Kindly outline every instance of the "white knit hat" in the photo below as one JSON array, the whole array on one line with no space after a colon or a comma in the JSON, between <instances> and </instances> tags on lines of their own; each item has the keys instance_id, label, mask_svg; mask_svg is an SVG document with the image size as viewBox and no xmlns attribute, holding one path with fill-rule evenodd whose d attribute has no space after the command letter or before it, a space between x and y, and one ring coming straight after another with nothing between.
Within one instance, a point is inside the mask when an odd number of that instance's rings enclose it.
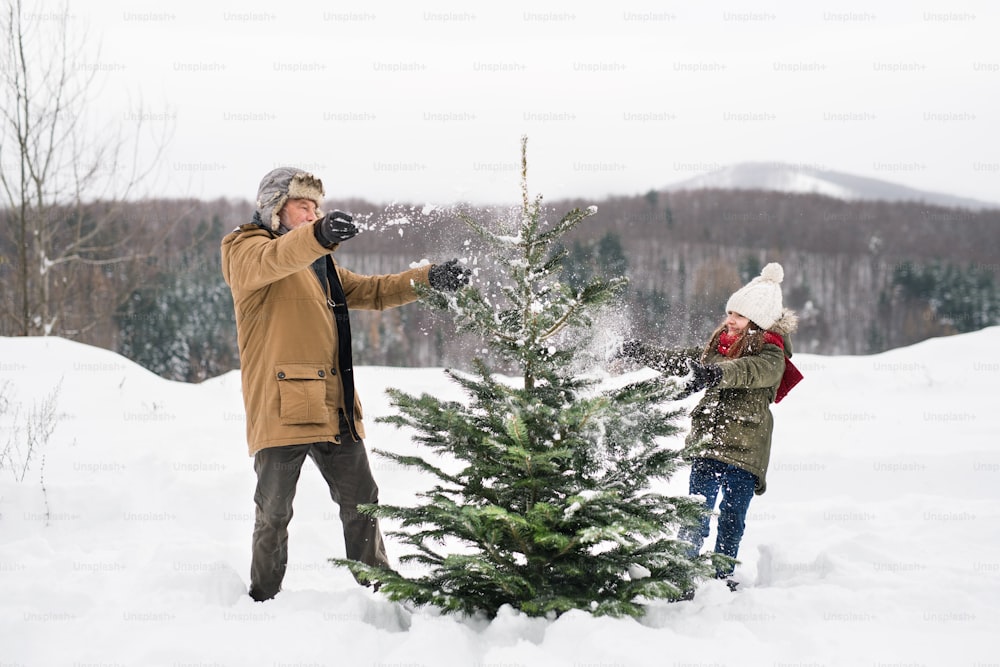
<instances>
[{"instance_id":1,"label":"white knit hat","mask_svg":"<svg viewBox=\"0 0 1000 667\"><path fill-rule=\"evenodd\" d=\"M777 263L769 263L764 267L759 276L733 294L729 299L726 305L726 311L737 313L749 319L754 323L765 330L770 329L782 315L783 308L780 284L783 279L783 267Z\"/></svg>"}]
</instances>

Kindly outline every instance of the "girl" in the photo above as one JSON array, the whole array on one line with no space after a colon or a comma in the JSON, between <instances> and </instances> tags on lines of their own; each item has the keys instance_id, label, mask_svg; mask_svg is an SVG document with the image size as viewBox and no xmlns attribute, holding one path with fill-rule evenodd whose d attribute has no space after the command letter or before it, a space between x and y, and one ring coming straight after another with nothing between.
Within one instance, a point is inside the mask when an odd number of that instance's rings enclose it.
<instances>
[{"instance_id":1,"label":"girl","mask_svg":"<svg viewBox=\"0 0 1000 667\"><path fill-rule=\"evenodd\" d=\"M621 354L670 375L691 375L679 398L706 388L706 394L691 413L691 430L685 442L694 453L688 492L705 497L705 506L711 513L721 492L715 552L735 560L744 531L746 514L753 495L765 493L773 424L769 403L779 401L802 377L788 359L791 355L790 335L796 328L797 318L793 312L783 308L780 285L784 271L778 263L769 263L758 277L732 295L726 305L726 317L710 338L704 349L668 350L632 340L624 343ZM696 558L709 531L710 515L706 513L699 527L682 531L679 537L691 543L690 555ZM726 580L732 590L737 586L731 578L734 567L731 560L728 565L717 566L716 576Z\"/></svg>"}]
</instances>

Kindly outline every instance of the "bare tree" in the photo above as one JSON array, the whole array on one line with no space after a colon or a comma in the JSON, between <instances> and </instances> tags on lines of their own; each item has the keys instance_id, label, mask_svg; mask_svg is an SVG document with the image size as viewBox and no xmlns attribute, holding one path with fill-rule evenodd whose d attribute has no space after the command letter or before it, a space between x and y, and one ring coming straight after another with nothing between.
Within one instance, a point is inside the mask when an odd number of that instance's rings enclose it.
<instances>
[{"instance_id":1,"label":"bare tree","mask_svg":"<svg viewBox=\"0 0 1000 667\"><path fill-rule=\"evenodd\" d=\"M0 333L23 335L60 335L75 337L106 318L135 286L135 263L144 251L136 246L136 221L123 220L120 206L149 175L166 142L167 126L154 147L155 156L142 167L136 158L149 113L129 113L124 123L107 119L104 130L91 127L97 114L94 101L103 69L84 31L74 35L68 10L26 12L21 0L4 0L0 28L4 42L0 58L0 186L4 200L0 218L10 231L4 249L13 256L0 264L4 274L4 292Z\"/></svg>"}]
</instances>

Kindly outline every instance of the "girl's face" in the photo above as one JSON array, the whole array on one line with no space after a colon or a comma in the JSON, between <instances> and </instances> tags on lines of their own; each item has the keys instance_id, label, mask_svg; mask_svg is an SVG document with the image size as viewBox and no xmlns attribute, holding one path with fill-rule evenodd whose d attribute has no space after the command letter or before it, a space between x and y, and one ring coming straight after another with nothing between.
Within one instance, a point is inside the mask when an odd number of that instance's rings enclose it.
<instances>
[{"instance_id":1,"label":"girl's face","mask_svg":"<svg viewBox=\"0 0 1000 667\"><path fill-rule=\"evenodd\" d=\"M734 335L740 335L745 332L750 323L749 319L733 311L730 311L726 313L725 325L727 333Z\"/></svg>"}]
</instances>

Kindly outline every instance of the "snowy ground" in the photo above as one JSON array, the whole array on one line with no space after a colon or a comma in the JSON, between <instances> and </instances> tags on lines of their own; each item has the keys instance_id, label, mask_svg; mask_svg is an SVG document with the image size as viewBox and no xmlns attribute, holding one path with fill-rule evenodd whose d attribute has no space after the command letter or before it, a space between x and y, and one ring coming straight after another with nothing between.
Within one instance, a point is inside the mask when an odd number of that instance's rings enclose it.
<instances>
[{"instance_id":1,"label":"snowy ground","mask_svg":"<svg viewBox=\"0 0 1000 667\"><path fill-rule=\"evenodd\" d=\"M555 667L766 665L1000 666L996 634L1000 620L1000 327L867 357L795 357L807 380L774 410L777 424L768 493L752 502L738 576L745 584L733 595L717 582L706 583L691 602L657 605L643 620L594 618L577 612L549 622L507 612L491 623L408 610L360 587L325 559L344 554L339 521L318 473L307 463L299 487L290 539L291 557L283 594L267 604L254 604L246 595L254 477L245 446L238 374L234 372L196 386L165 381L109 352L57 339L0 339L0 387L7 383L7 415L0 420L0 446L58 386L59 423L43 453L21 483L7 470L0 471L0 665L317 665L509 667L522 664ZM458 397L439 369L368 368L356 372L368 415L387 414L386 386ZM406 503L426 480L377 458L373 465L384 501ZM410 447L405 434L369 419L369 445L402 451ZM670 482L673 491L686 491L686 474Z\"/></svg>"}]
</instances>

